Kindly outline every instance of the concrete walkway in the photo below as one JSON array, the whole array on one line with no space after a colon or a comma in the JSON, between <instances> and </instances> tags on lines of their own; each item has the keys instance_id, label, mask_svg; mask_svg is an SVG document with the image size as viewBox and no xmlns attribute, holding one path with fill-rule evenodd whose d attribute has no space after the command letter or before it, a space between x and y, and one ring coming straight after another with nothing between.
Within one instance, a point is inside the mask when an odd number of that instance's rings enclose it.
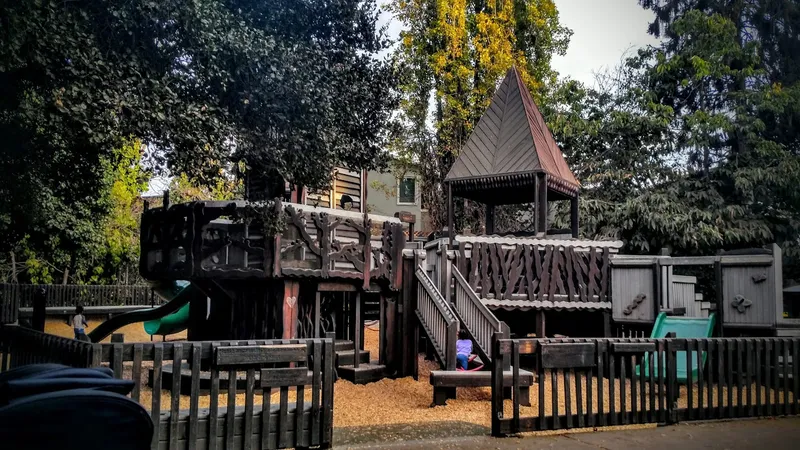
<instances>
[{"instance_id":1,"label":"concrete walkway","mask_svg":"<svg viewBox=\"0 0 800 450\"><path fill-rule=\"evenodd\" d=\"M506 450L517 449L604 450L676 450L709 449L733 450L744 449L773 450L800 449L800 418L778 418L780 419L740 420L722 422L688 423L677 425L642 429L576 433L543 436L531 435L508 438L492 438L480 432L486 428L457 422L415 426L407 425L384 429L385 439L378 441L379 433L356 433L358 429L342 430L334 435L335 448L369 449L373 448L390 449L451 449L468 450L489 449ZM431 436L438 431L439 437Z\"/></svg>"}]
</instances>

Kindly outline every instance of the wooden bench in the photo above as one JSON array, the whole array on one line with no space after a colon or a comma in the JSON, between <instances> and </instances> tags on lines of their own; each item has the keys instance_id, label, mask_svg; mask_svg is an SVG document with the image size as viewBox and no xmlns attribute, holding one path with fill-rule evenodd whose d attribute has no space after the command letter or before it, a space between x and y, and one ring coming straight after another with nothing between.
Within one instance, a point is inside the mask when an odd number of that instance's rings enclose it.
<instances>
[{"instance_id":1,"label":"wooden bench","mask_svg":"<svg viewBox=\"0 0 800 450\"><path fill-rule=\"evenodd\" d=\"M433 402L432 406L441 406L446 404L446 399L456 399L456 388L461 387L491 387L491 371L440 371L432 371L430 375L430 383L433 387ZM524 406L530 406L530 396L529 389L534 381L534 377L533 373L523 370L519 370L520 388L520 404ZM513 375L511 370L503 372L503 382L506 387L505 394L506 398L511 398L511 388Z\"/></svg>"}]
</instances>

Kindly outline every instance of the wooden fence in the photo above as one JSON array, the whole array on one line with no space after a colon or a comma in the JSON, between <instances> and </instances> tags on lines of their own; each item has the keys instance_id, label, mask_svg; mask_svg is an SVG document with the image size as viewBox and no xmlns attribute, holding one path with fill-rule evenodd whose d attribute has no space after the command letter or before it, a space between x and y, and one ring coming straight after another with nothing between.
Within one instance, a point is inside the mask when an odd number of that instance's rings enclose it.
<instances>
[{"instance_id":1,"label":"wooden fence","mask_svg":"<svg viewBox=\"0 0 800 450\"><path fill-rule=\"evenodd\" d=\"M682 421L788 415L800 415L800 374L797 366L800 338L622 339L504 339L497 333L494 340L495 358L492 365L492 435L502 436L521 432L648 423L674 423ZM531 397L531 407L521 411L520 356L534 356L537 369L537 386ZM513 372L510 386L504 384L502 373L504 361L508 358ZM503 391L512 390L512 401L503 403Z\"/></svg>"},{"instance_id":2,"label":"wooden fence","mask_svg":"<svg viewBox=\"0 0 800 450\"><path fill-rule=\"evenodd\" d=\"M92 344L71 339L43 333L15 325L0 325L0 372L16 367L29 364L46 363L57 363L75 367L90 367L93 355L93 349Z\"/></svg>"},{"instance_id":3,"label":"wooden fence","mask_svg":"<svg viewBox=\"0 0 800 450\"><path fill-rule=\"evenodd\" d=\"M134 380L134 388L129 396L149 410L155 426L151 449L267 449L318 446L325 448L331 447L333 420L334 342L330 334L327 339L200 342L90 344L46 335L16 326L0 327L0 349L4 370L30 363L60 363L76 367L106 366L112 369L116 378Z\"/></svg>"},{"instance_id":4,"label":"wooden fence","mask_svg":"<svg viewBox=\"0 0 800 450\"><path fill-rule=\"evenodd\" d=\"M34 297L38 289L44 289L46 297L46 307L70 307L81 305L85 307L90 306L149 306L153 301L160 302L154 295L150 287L142 285L53 285L31 284L0 284L0 304L5 305L15 304L19 307L32 307Z\"/></svg>"}]
</instances>

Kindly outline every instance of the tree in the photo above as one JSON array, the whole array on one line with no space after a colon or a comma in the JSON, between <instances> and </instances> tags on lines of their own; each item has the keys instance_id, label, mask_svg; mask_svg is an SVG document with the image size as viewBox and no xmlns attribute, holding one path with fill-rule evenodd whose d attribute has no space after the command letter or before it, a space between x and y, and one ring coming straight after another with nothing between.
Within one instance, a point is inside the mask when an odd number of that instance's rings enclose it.
<instances>
[{"instance_id":1,"label":"tree","mask_svg":"<svg viewBox=\"0 0 800 450\"><path fill-rule=\"evenodd\" d=\"M400 133L396 135L391 148L401 162L414 165L422 180L422 203L429 209L434 229L446 225L446 199L442 183L474 125L486 109L497 85L512 64L519 68L525 82L539 101L544 97L556 80L556 74L550 66L552 55L565 53L571 32L559 23L557 10L552 0L520 0L500 2L466 1L395 0L390 8L404 25L399 55L407 75L403 81L403 98L399 123ZM470 224L476 230L483 212L467 201L457 203L457 228Z\"/></svg>"},{"instance_id":2,"label":"tree","mask_svg":"<svg viewBox=\"0 0 800 450\"><path fill-rule=\"evenodd\" d=\"M60 1L23 2L0 0L0 131L6 141L0 159L7 175L0 182L0 246L4 253L26 246L36 254L53 254L59 267L74 266L76 257L100 245L102 233L95 225L110 212L104 164L118 165L116 151L132 138L148 145L147 162L213 185L225 167L243 162L252 170L276 170L290 181L314 188L328 183L332 166L372 169L381 166L389 116L396 105L395 72L391 62L373 57L388 45L378 30L375 0L303 0L290 3L274 0Z\"/></svg>"},{"instance_id":3,"label":"tree","mask_svg":"<svg viewBox=\"0 0 800 450\"><path fill-rule=\"evenodd\" d=\"M748 23L747 8L736 10L738 2L644 2L659 5L659 30L666 39L659 47L642 49L611 76L617 81L610 90L601 82L598 90L586 90L577 85L559 97L562 103L545 111L554 133L584 185L581 214L583 230L587 235L623 238L629 251L651 253L662 247L671 247L676 254L708 254L724 249L754 246L776 241L782 244L788 257L787 274L797 269L795 252L800 200L795 191L800 175L796 132L784 120L797 112L797 83L785 84L775 79L783 76L772 70L759 39L753 38L741 24ZM781 73L792 73L790 64L781 69ZM677 9L667 15L668 3ZM721 10L714 14L709 5Z\"/></svg>"}]
</instances>

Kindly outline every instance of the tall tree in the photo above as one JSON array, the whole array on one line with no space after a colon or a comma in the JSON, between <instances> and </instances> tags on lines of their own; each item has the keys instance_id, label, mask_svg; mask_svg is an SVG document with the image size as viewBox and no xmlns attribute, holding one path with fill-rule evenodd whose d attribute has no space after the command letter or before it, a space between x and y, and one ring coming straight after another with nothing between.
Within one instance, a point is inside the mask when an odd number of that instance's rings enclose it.
<instances>
[{"instance_id":1,"label":"tall tree","mask_svg":"<svg viewBox=\"0 0 800 450\"><path fill-rule=\"evenodd\" d=\"M448 1L416 0L396 0L390 6L404 26L399 56L406 69L401 119L402 132L396 139L392 148L402 161L413 165L422 176L422 202L429 211L434 229L446 224L446 206L442 183L474 125L486 109L497 85L511 65L516 65L537 100L541 100L556 81L556 74L550 66L552 55L565 53L571 32L560 24L553 0L520 0L496 2L456 0ZM458 202L458 226L469 223L473 226L480 222L481 212L466 202Z\"/></svg>"},{"instance_id":2,"label":"tall tree","mask_svg":"<svg viewBox=\"0 0 800 450\"><path fill-rule=\"evenodd\" d=\"M200 182L212 182L225 167L242 161L253 170L274 170L290 180L311 187L327 184L331 168L338 165L370 169L381 165L389 118L396 105L395 72L391 63L374 57L388 46L377 26L377 8L374 0L302 0L290 2L271 0L60 1L56 0L26 1L0 0L0 132L5 140L0 159L7 175L0 182L0 246L5 253L24 240L39 253L56 247L74 256L95 244L100 233L93 224L110 212L109 199L101 197L106 180L102 164L118 164L115 152L130 138L141 140L152 152L145 157Z\"/></svg>"}]
</instances>

